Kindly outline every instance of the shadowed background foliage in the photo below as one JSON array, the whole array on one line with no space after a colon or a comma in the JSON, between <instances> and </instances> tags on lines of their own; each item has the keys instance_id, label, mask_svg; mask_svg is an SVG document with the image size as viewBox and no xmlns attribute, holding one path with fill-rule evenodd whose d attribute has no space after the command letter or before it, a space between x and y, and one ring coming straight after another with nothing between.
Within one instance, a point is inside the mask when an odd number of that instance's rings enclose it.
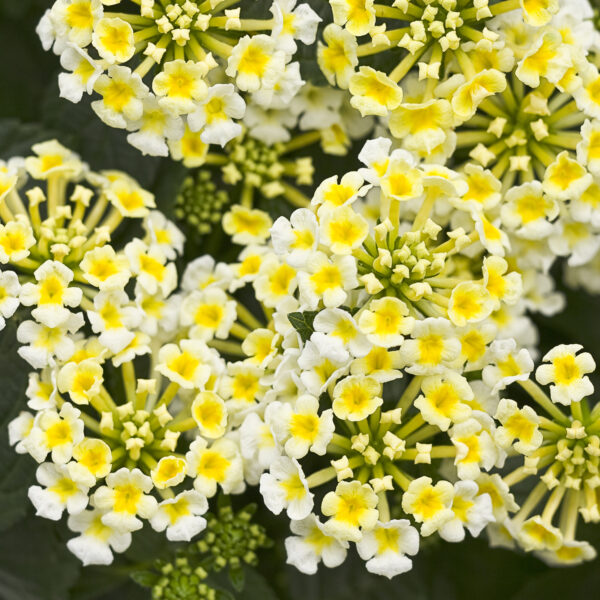
<instances>
[{"instance_id":1,"label":"shadowed background foliage","mask_svg":"<svg viewBox=\"0 0 600 600\"><path fill-rule=\"evenodd\" d=\"M477 598L515 600L594 597L600 587L600 571L597 560L574 569L550 569L531 556L488 547L486 539L471 540L455 545L427 539L410 573L390 581L368 574L356 556L352 554L342 567L332 570L322 569L317 576L307 577L286 566L282 542L262 553L259 571L248 571L241 599L326 600L409 598L413 600L448 600ZM146 529L135 536L131 549L111 568L83 568L64 546L69 536L66 526L35 517L26 495L36 469L33 459L17 455L8 447L6 425L25 405L27 366L16 354L15 319L0 335L0 600L136 600L150 597L148 590L138 586L128 577L133 566L170 552L163 536ZM58 57L43 51L34 29L50 0L0 0L0 159L28 153L32 143L53 137L82 155L92 168L118 168L126 170L157 196L158 205L168 215L172 213L175 196L186 170L170 160L145 157L125 142L125 133L105 126L94 115L86 102L75 105L59 98L57 85ZM581 343L598 359L600 355L600 337L598 333L598 300L579 292L568 292L568 309L556 319L539 319L542 352L556 343ZM219 237L212 240L190 240L186 252L190 258L208 250L223 259L236 252ZM317 160L316 181L335 172L343 163L345 171L354 167L353 158ZM261 511L257 514L271 538L281 541L288 534L285 519L277 520ZM600 531L593 530L585 537L600 548ZM310 4L321 8L322 0L310 0Z\"/></svg>"}]
</instances>

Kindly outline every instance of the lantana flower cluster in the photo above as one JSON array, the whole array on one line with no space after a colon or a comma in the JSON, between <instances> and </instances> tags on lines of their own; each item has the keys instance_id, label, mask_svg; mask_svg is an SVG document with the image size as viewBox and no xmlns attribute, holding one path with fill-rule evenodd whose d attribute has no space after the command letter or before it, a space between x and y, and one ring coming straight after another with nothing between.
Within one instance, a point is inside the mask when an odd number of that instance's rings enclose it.
<instances>
[{"instance_id":1,"label":"lantana flower cluster","mask_svg":"<svg viewBox=\"0 0 600 600\"><path fill-rule=\"evenodd\" d=\"M248 524L251 512L219 512L227 527L208 515L209 505L256 487L267 510L288 520L291 533L284 541L288 562L307 574L344 563L352 544L370 572L390 578L410 570L424 538L436 536L454 544L485 533L492 544L533 552L551 565L579 564L597 553L581 536L581 523L599 522L600 409L593 403L595 359L576 342L541 351L534 316L556 316L566 304L554 281L557 262L565 265L565 283L600 292L600 38L587 0L329 0L330 18L295 0L276 0L271 4L208 0L56 0L37 27L43 44L61 57L60 92L73 103L93 94L92 109L109 126L128 130L128 142L145 154L171 157L189 168L172 212L195 243L219 226L230 239L229 259L201 253L183 261L185 234L156 208L155 197L124 172L93 170L55 139L34 145L32 156L0 162L0 330L15 319L19 354L30 366L26 408L9 425L10 444L39 463L29 497L39 517L65 521L74 535L66 545L85 564L108 564L131 545L133 533L148 525L174 542L194 542L190 555L162 565L151 583L156 598L179 588L211 598L216 594L199 554L210 554L210 570L256 563L254 549L268 545L260 527ZM296 53L319 38L312 57L329 85L303 81ZM342 157L349 164L314 181L322 154ZM258 540L231 545L226 537L233 531L255 531Z\"/></svg>"},{"instance_id":2,"label":"lantana flower cluster","mask_svg":"<svg viewBox=\"0 0 600 600\"><path fill-rule=\"evenodd\" d=\"M9 426L11 443L40 463L29 496L39 515L56 521L66 514L68 527L78 534L67 545L86 564L106 564L127 548L145 520L172 541L189 541L204 529L208 500L218 494L237 494L257 484L268 510L287 513L293 535L286 540L288 561L307 573L315 572L320 561L330 567L342 563L352 542L371 572L392 577L410 569L421 538L436 534L454 543L490 528L493 537L510 531L526 550L553 551L543 534L537 546L527 544L519 531L542 496L540 484L511 520L507 516L519 508L509 486L538 471L531 466L539 453L556 459L548 473L573 473L591 489L593 468L557 462L570 451L569 431L579 426L553 406L592 393L586 374L595 367L589 354L574 356L579 347L559 347L544 360L572 352L559 366L538 368L538 381L557 383L542 405L557 424L499 394L508 384L519 381L537 402L544 394L528 380L533 360L503 326L501 315L523 300L523 275L505 260L506 235L474 209L460 227L453 227L450 208L469 203L466 176L439 165L422 163L404 149L392 150L390 141L380 137L366 143L359 156L365 167L323 180L307 206L277 220L256 235L246 229L233 240L245 244L237 262L225 264L205 255L188 263L179 283L173 263L183 237L167 220L147 225L148 240L132 239L119 254L106 244L85 252L78 267L88 283L73 313L59 302L51 312L42 300L50 293L41 275L22 285L19 301L40 288L32 317L19 326L20 353L33 367L27 390L28 406ZM498 472L514 451L526 455L525 465L502 479ZM546 446L538 425L567 440ZM570 524L561 538L569 548L575 532L570 507ZM593 418L583 446L593 458ZM63 319L50 333L46 313ZM593 549L584 544L576 560L592 557ZM111 248L111 260L94 258ZM145 207L147 221L158 218ZM42 156L47 144L34 148ZM16 199L5 206L16 210Z\"/></svg>"},{"instance_id":3,"label":"lantana flower cluster","mask_svg":"<svg viewBox=\"0 0 600 600\"><path fill-rule=\"evenodd\" d=\"M54 140L33 145L33 154L23 159L16 158L0 165L0 243L2 328L20 306L27 307L32 319L21 322L16 335L23 345L18 352L35 368L45 368L71 355L76 350L70 337L84 326L83 311L87 311L92 329L115 354L124 351L133 338L131 331L145 316L144 305L150 311L176 288L177 277L173 261L183 248L183 235L155 207L154 197L129 176L119 171L93 172L78 156ZM131 239L122 249L111 245L111 238L119 225L139 221L145 231L144 237ZM129 282L132 286L135 300L123 291ZM160 318L160 310L150 320L155 326Z\"/></svg>"},{"instance_id":4,"label":"lantana flower cluster","mask_svg":"<svg viewBox=\"0 0 600 600\"><path fill-rule=\"evenodd\" d=\"M493 544L512 548L517 545L527 551L533 551L549 564L562 566L576 564L595 558L597 551L587 542L577 538L577 529L581 522L596 523L600 520L598 509L598 464L600 455L596 448L599 443L598 405L592 402L594 388L588 376L594 372L596 366L591 354L582 351L581 344L557 345L543 357L543 362L534 372L533 365L517 377L516 382L527 394L529 402L524 407L509 399L502 399L498 404L495 417L500 423L496 438L498 444L522 463L502 478L505 492L532 478L535 483L521 504L506 508L514 514L494 526L489 535Z\"/></svg>"},{"instance_id":5,"label":"lantana flower cluster","mask_svg":"<svg viewBox=\"0 0 600 600\"><path fill-rule=\"evenodd\" d=\"M177 199L179 220L194 232L205 233L211 229L211 223L218 223L227 214L223 225L227 234L234 235L241 220L250 228L259 229L261 225L273 222L264 209L265 201L282 200L293 207L308 207L311 199L304 191L314 185L315 151L334 156L346 156L355 140L363 138L374 126L374 119L367 118L357 123L353 120L354 109L349 105L347 94L343 91L308 84L302 88L288 106L266 109L254 101L249 102L240 135L229 141L220 152L200 142L192 147L181 147L181 155L175 154L186 166L198 169L184 181Z\"/></svg>"},{"instance_id":6,"label":"lantana flower cluster","mask_svg":"<svg viewBox=\"0 0 600 600\"><path fill-rule=\"evenodd\" d=\"M325 27L318 51L319 65L331 84L350 90L352 105L363 115L379 117L383 129L403 147L418 155L463 171L474 179L472 198L490 221L500 224L513 243L512 255L525 268L536 264L542 279L557 257L568 257L568 282L594 291L598 289L598 186L594 152L598 113L598 73L597 58L600 38L592 23L593 12L588 2L511 0L498 2L406 1L379 4L331 0L333 22Z\"/></svg>"},{"instance_id":7,"label":"lantana flower cluster","mask_svg":"<svg viewBox=\"0 0 600 600\"><path fill-rule=\"evenodd\" d=\"M154 0L57 0L42 18L37 30L45 48L60 56L63 71L59 77L60 94L72 102L80 102L84 94L94 94L92 108L99 118L109 126L129 131L128 142L145 153L156 156L178 155L196 145L223 144L241 133L240 119L244 116L246 105L243 94L255 97L266 107L288 102L302 85L298 62L291 62L299 43L312 44L320 18L307 4L278 0L249 18L238 0L231 2L180 0L169 2ZM210 76L218 65L224 68L223 78Z\"/></svg>"}]
</instances>

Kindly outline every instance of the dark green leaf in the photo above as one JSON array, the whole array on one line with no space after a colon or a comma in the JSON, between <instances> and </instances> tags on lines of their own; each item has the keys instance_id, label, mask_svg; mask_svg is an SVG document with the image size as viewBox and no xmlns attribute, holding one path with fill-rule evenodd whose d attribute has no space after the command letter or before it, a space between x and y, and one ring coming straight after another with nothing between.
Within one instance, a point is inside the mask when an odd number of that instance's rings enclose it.
<instances>
[{"instance_id":1,"label":"dark green leaf","mask_svg":"<svg viewBox=\"0 0 600 600\"><path fill-rule=\"evenodd\" d=\"M157 583L161 576L157 573L152 571L135 571L131 574L131 578L139 585L143 587L152 588Z\"/></svg>"},{"instance_id":2,"label":"dark green leaf","mask_svg":"<svg viewBox=\"0 0 600 600\"><path fill-rule=\"evenodd\" d=\"M65 600L68 596L68 591L77 579L80 564L67 549L63 540L56 535L57 523L39 518L31 518L20 523L5 531L0 539L0 599L5 600Z\"/></svg>"},{"instance_id":3,"label":"dark green leaf","mask_svg":"<svg viewBox=\"0 0 600 600\"><path fill-rule=\"evenodd\" d=\"M246 584L244 590L238 597L241 600L254 600L258 599L263 600L278 600L278 597L267 581L267 579L254 569L250 568L246 568Z\"/></svg>"},{"instance_id":4,"label":"dark green leaf","mask_svg":"<svg viewBox=\"0 0 600 600\"><path fill-rule=\"evenodd\" d=\"M69 600L95 600L99 598L104 594L109 594L118 588L129 582L129 575L114 565L108 566L90 566L82 568L79 579L74 586L70 589Z\"/></svg>"},{"instance_id":5,"label":"dark green leaf","mask_svg":"<svg viewBox=\"0 0 600 600\"><path fill-rule=\"evenodd\" d=\"M23 124L16 119L8 118L0 119L0 158L7 159L17 156L23 156L31 153L31 146L36 143L55 137L57 133L39 124Z\"/></svg>"},{"instance_id":6,"label":"dark green leaf","mask_svg":"<svg viewBox=\"0 0 600 600\"><path fill-rule=\"evenodd\" d=\"M231 583L235 590L239 592L244 589L245 579L245 570L241 567L236 568L232 567L229 570L229 579Z\"/></svg>"},{"instance_id":7,"label":"dark green leaf","mask_svg":"<svg viewBox=\"0 0 600 600\"><path fill-rule=\"evenodd\" d=\"M216 600L235 600L235 596L230 592L228 590L220 589L216 589L215 592L216 592L215 597Z\"/></svg>"},{"instance_id":8,"label":"dark green leaf","mask_svg":"<svg viewBox=\"0 0 600 600\"><path fill-rule=\"evenodd\" d=\"M125 554L126 558L136 564L144 563L168 556L169 548L172 550L177 546L169 543L164 533L155 532L149 525L145 525L141 530L135 532L132 538L132 544Z\"/></svg>"},{"instance_id":9,"label":"dark green leaf","mask_svg":"<svg viewBox=\"0 0 600 600\"><path fill-rule=\"evenodd\" d=\"M311 336L314 331L313 323L318 311L306 311L304 312L296 312L288 314L288 319L293 327L297 330L304 342L306 342Z\"/></svg>"},{"instance_id":10,"label":"dark green leaf","mask_svg":"<svg viewBox=\"0 0 600 600\"><path fill-rule=\"evenodd\" d=\"M8 322L7 326L0 334L0 388L2 392L0 396L0 471L0 525L0 531L11 526L25 515L30 505L27 495L28 487L35 482L34 474L36 466L35 461L27 455L19 455L8 445L8 423L22 411L27 409L25 392L27 381L28 365L18 356L15 332L16 328L13 320Z\"/></svg>"},{"instance_id":11,"label":"dark green leaf","mask_svg":"<svg viewBox=\"0 0 600 600\"><path fill-rule=\"evenodd\" d=\"M0 55L3 59L0 63L0 118L12 117L22 120L40 120L40 104L45 88L50 81L56 78L59 65L58 57L49 52L45 52L35 31L36 26L45 9L50 7L48 0L0 0ZM12 142L19 142L17 138Z\"/></svg>"},{"instance_id":12,"label":"dark green leaf","mask_svg":"<svg viewBox=\"0 0 600 600\"><path fill-rule=\"evenodd\" d=\"M120 587L101 596L95 597L95 600L151 600L151 593L145 588L139 586L133 582L130 581Z\"/></svg>"}]
</instances>

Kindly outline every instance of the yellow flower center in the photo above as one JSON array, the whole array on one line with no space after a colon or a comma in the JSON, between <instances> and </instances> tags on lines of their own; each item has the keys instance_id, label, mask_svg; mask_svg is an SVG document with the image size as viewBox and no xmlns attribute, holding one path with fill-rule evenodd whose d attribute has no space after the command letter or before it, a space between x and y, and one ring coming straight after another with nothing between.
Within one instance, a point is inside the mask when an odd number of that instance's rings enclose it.
<instances>
[{"instance_id":1,"label":"yellow flower center","mask_svg":"<svg viewBox=\"0 0 600 600\"><path fill-rule=\"evenodd\" d=\"M140 255L140 267L142 271L150 275L155 279L159 281L162 281L165 275L166 267L160 263L157 259L146 255Z\"/></svg>"},{"instance_id":2,"label":"yellow flower center","mask_svg":"<svg viewBox=\"0 0 600 600\"><path fill-rule=\"evenodd\" d=\"M223 99L219 97L213 97L210 101L206 103L205 108L207 122L211 123L218 120L226 120L227 116L225 112L225 104Z\"/></svg>"},{"instance_id":3,"label":"yellow flower center","mask_svg":"<svg viewBox=\"0 0 600 600\"><path fill-rule=\"evenodd\" d=\"M107 107L117 112L122 112L125 108L135 96L135 94L131 86L125 82L112 80L107 86L103 93L104 102Z\"/></svg>"},{"instance_id":4,"label":"yellow flower center","mask_svg":"<svg viewBox=\"0 0 600 600\"><path fill-rule=\"evenodd\" d=\"M69 26L75 29L91 29L93 25L93 15L91 9L91 2L77 2L69 5L66 10L66 21Z\"/></svg>"},{"instance_id":5,"label":"yellow flower center","mask_svg":"<svg viewBox=\"0 0 600 600\"><path fill-rule=\"evenodd\" d=\"M52 275L45 279L40 285L40 295L39 304L62 304L64 288L65 287L61 279L57 275Z\"/></svg>"},{"instance_id":6,"label":"yellow flower center","mask_svg":"<svg viewBox=\"0 0 600 600\"><path fill-rule=\"evenodd\" d=\"M350 495L347 495L340 498L338 508L336 515L336 519L354 526L358 526L360 519L368 508L364 498L358 494L354 494Z\"/></svg>"},{"instance_id":7,"label":"yellow flower center","mask_svg":"<svg viewBox=\"0 0 600 600\"><path fill-rule=\"evenodd\" d=\"M378 547L377 553L382 554L389 551L396 553L400 552L399 551L400 532L394 528L384 528L380 527L375 530L374 534Z\"/></svg>"},{"instance_id":8,"label":"yellow flower center","mask_svg":"<svg viewBox=\"0 0 600 600\"><path fill-rule=\"evenodd\" d=\"M121 314L118 307L111 302L107 302L100 311L100 315L104 322L107 329L112 329L121 328L123 325L121 319Z\"/></svg>"},{"instance_id":9,"label":"yellow flower center","mask_svg":"<svg viewBox=\"0 0 600 600\"><path fill-rule=\"evenodd\" d=\"M277 268L270 278L270 291L277 296L288 294L290 284L294 279L296 274L293 268L286 264L283 264Z\"/></svg>"},{"instance_id":10,"label":"yellow flower center","mask_svg":"<svg viewBox=\"0 0 600 600\"><path fill-rule=\"evenodd\" d=\"M230 461L216 451L208 450L202 454L198 470L200 474L210 479L220 482L224 481Z\"/></svg>"},{"instance_id":11,"label":"yellow flower center","mask_svg":"<svg viewBox=\"0 0 600 600\"><path fill-rule=\"evenodd\" d=\"M294 237L294 241L289 246L294 249L306 250L311 248L314 242L314 236L310 230L293 230Z\"/></svg>"},{"instance_id":12,"label":"yellow flower center","mask_svg":"<svg viewBox=\"0 0 600 600\"><path fill-rule=\"evenodd\" d=\"M460 399L453 386L449 384L445 383L440 385L433 391L429 394L428 398L437 411L447 417L449 417L456 406L459 403Z\"/></svg>"},{"instance_id":13,"label":"yellow flower center","mask_svg":"<svg viewBox=\"0 0 600 600\"><path fill-rule=\"evenodd\" d=\"M249 403L253 402L259 389L259 381L256 376L249 374L237 374L233 381L233 397L237 400L242 400Z\"/></svg>"},{"instance_id":14,"label":"yellow flower center","mask_svg":"<svg viewBox=\"0 0 600 600\"><path fill-rule=\"evenodd\" d=\"M479 332L475 330L473 330L464 335L461 339L461 346L462 352L469 362L474 362L480 359L486 351L486 345L485 341Z\"/></svg>"},{"instance_id":15,"label":"yellow flower center","mask_svg":"<svg viewBox=\"0 0 600 600\"><path fill-rule=\"evenodd\" d=\"M560 385L567 385L580 378L581 376L581 371L577 364L575 357L570 355L554 359L553 364L554 368L555 382Z\"/></svg>"},{"instance_id":16,"label":"yellow flower center","mask_svg":"<svg viewBox=\"0 0 600 600\"><path fill-rule=\"evenodd\" d=\"M422 492L414 502L413 509L414 514L419 515L426 521L435 516L439 511L443 510L444 505L435 489L429 488Z\"/></svg>"},{"instance_id":17,"label":"yellow flower center","mask_svg":"<svg viewBox=\"0 0 600 600\"><path fill-rule=\"evenodd\" d=\"M440 335L434 334L430 334L423 337L418 340L419 349L422 363L435 365L441 361L444 344L443 339Z\"/></svg>"},{"instance_id":18,"label":"yellow flower center","mask_svg":"<svg viewBox=\"0 0 600 600\"><path fill-rule=\"evenodd\" d=\"M124 209L128 211L139 209L144 207L144 201L142 195L137 191L132 191L130 192L123 192L118 195L119 201Z\"/></svg>"},{"instance_id":19,"label":"yellow flower center","mask_svg":"<svg viewBox=\"0 0 600 600\"><path fill-rule=\"evenodd\" d=\"M474 506L474 502L460 496L456 496L453 500L452 509L456 517L464 523L468 522L468 511Z\"/></svg>"},{"instance_id":20,"label":"yellow flower center","mask_svg":"<svg viewBox=\"0 0 600 600\"><path fill-rule=\"evenodd\" d=\"M194 320L197 325L211 329L216 329L222 321L224 313L224 310L222 306L217 304L202 304L196 312Z\"/></svg>"},{"instance_id":21,"label":"yellow flower center","mask_svg":"<svg viewBox=\"0 0 600 600\"><path fill-rule=\"evenodd\" d=\"M114 488L114 501L113 510L116 512L124 512L132 515L136 513L137 511L138 504L142 496L142 492L139 488L132 484L123 484Z\"/></svg>"},{"instance_id":22,"label":"yellow flower center","mask_svg":"<svg viewBox=\"0 0 600 600\"><path fill-rule=\"evenodd\" d=\"M319 419L316 415L310 414L296 414L292 416L290 423L290 433L293 437L297 437L307 441L313 442L317 436L319 431Z\"/></svg>"},{"instance_id":23,"label":"yellow flower center","mask_svg":"<svg viewBox=\"0 0 600 600\"><path fill-rule=\"evenodd\" d=\"M164 505L163 508L169 519L171 524L172 525L176 524L180 518L190 515L192 513L189 509L189 501L185 498L181 498L173 503Z\"/></svg>"},{"instance_id":24,"label":"yellow flower center","mask_svg":"<svg viewBox=\"0 0 600 600\"><path fill-rule=\"evenodd\" d=\"M46 443L50 449L72 442L72 433L70 425L65 421L59 421L49 427L46 431Z\"/></svg>"},{"instance_id":25,"label":"yellow flower center","mask_svg":"<svg viewBox=\"0 0 600 600\"><path fill-rule=\"evenodd\" d=\"M302 499L306 495L306 491L302 482L298 474L295 474L280 483L286 494L286 501L298 500Z\"/></svg>"},{"instance_id":26,"label":"yellow flower center","mask_svg":"<svg viewBox=\"0 0 600 600\"><path fill-rule=\"evenodd\" d=\"M261 77L263 76L270 61L269 55L261 48L255 45L251 44L245 50L240 58L238 66L238 71L241 73L245 73Z\"/></svg>"},{"instance_id":27,"label":"yellow flower center","mask_svg":"<svg viewBox=\"0 0 600 600\"><path fill-rule=\"evenodd\" d=\"M54 493L58 495L62 503L63 503L78 491L77 485L71 479L65 478L61 478L52 486L48 488L49 491Z\"/></svg>"},{"instance_id":28,"label":"yellow flower center","mask_svg":"<svg viewBox=\"0 0 600 600\"><path fill-rule=\"evenodd\" d=\"M322 295L325 291L336 288L341 286L342 280L340 270L334 265L327 265L324 266L310 277L311 281L315 288L315 292Z\"/></svg>"},{"instance_id":29,"label":"yellow flower center","mask_svg":"<svg viewBox=\"0 0 600 600\"><path fill-rule=\"evenodd\" d=\"M514 438L517 438L526 442L529 442L532 438L535 431L536 425L525 417L520 413L515 413L508 418L504 424L504 426Z\"/></svg>"}]
</instances>

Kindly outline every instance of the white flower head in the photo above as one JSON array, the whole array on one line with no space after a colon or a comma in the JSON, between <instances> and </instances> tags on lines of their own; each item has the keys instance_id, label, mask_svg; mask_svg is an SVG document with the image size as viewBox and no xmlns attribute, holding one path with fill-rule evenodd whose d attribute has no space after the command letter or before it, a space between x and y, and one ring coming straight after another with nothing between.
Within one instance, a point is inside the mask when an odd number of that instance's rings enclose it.
<instances>
[{"instance_id":1,"label":"white flower head","mask_svg":"<svg viewBox=\"0 0 600 600\"><path fill-rule=\"evenodd\" d=\"M208 502L204 496L194 490L189 490L180 493L173 498L166 499L159 503L156 511L150 519L150 524L155 531L165 531L168 541L184 541L189 542L192 538L205 529L207 520L202 516L208 509Z\"/></svg>"},{"instance_id":2,"label":"white flower head","mask_svg":"<svg viewBox=\"0 0 600 600\"><path fill-rule=\"evenodd\" d=\"M536 379L543 385L550 384L550 394L553 402L569 406L572 402L578 402L593 393L594 388L587 375L595 370L595 362L590 354L585 352L576 354L582 349L581 345L575 344L567 345L563 344L555 347L542 358L546 364L540 365L536 371Z\"/></svg>"},{"instance_id":3,"label":"white flower head","mask_svg":"<svg viewBox=\"0 0 600 600\"><path fill-rule=\"evenodd\" d=\"M292 521L290 525L291 531L296 534L285 539L285 544L287 555L287 563L293 565L301 572L309 575L317 572L319 562L323 562L326 567L333 568L343 563L347 554L348 543L326 533L323 526L314 514L311 514L301 521Z\"/></svg>"},{"instance_id":4,"label":"white flower head","mask_svg":"<svg viewBox=\"0 0 600 600\"><path fill-rule=\"evenodd\" d=\"M228 142L242 133L242 128L240 124L235 122L234 119L241 119L244 115L247 106L241 96L235 92L233 84L217 84L210 87L204 99L196 105L195 110L188 115L188 125L193 132L201 131L201 140L207 144L217 144L222 147Z\"/></svg>"},{"instance_id":5,"label":"white flower head","mask_svg":"<svg viewBox=\"0 0 600 600\"><path fill-rule=\"evenodd\" d=\"M279 514L285 509L290 519L299 520L306 518L311 512L313 505L313 495L309 490L302 468L296 460L283 456L274 461L268 472L263 474L260 479L260 491L267 507L275 514Z\"/></svg>"},{"instance_id":6,"label":"white flower head","mask_svg":"<svg viewBox=\"0 0 600 600\"><path fill-rule=\"evenodd\" d=\"M93 496L93 505L104 512L101 518L102 524L121 532L130 532L140 529L143 524L139 517L149 519L155 514L157 507L157 500L149 494L153 487L152 480L136 468L132 470L124 467L109 474L105 480L106 484L97 489Z\"/></svg>"},{"instance_id":7,"label":"white flower head","mask_svg":"<svg viewBox=\"0 0 600 600\"><path fill-rule=\"evenodd\" d=\"M419 548L419 536L418 532L407 519L394 519L384 523L380 522L371 530L364 533L362 538L357 544L357 550L362 559L366 561L367 570L372 573L390 578L408 571L412 568L412 561L407 555L416 555Z\"/></svg>"},{"instance_id":8,"label":"white flower head","mask_svg":"<svg viewBox=\"0 0 600 600\"><path fill-rule=\"evenodd\" d=\"M130 545L132 537L130 532L122 531L105 524L102 520L104 513L98 509L85 511L70 516L67 522L69 529L76 532L80 532L80 535L69 540L66 545L70 551L81 560L84 566L91 565L107 565L113 562L113 552L123 553Z\"/></svg>"},{"instance_id":9,"label":"white flower head","mask_svg":"<svg viewBox=\"0 0 600 600\"><path fill-rule=\"evenodd\" d=\"M491 522L495 521L492 509L492 502L489 494L478 494L478 486L474 481L458 481L454 486L454 494L451 507L454 517L443 525L440 530L440 536L447 541L454 542L463 541L465 534L463 530L467 529L475 538Z\"/></svg>"},{"instance_id":10,"label":"white flower head","mask_svg":"<svg viewBox=\"0 0 600 600\"><path fill-rule=\"evenodd\" d=\"M332 410L328 409L319 413L319 403L317 398L308 394L302 394L296 401L293 406L287 403L275 402L268 405L265 414L265 421L270 424L279 443L283 445L287 455L293 458L299 459L303 457L310 451L319 455L324 455L335 429Z\"/></svg>"},{"instance_id":11,"label":"white flower head","mask_svg":"<svg viewBox=\"0 0 600 600\"><path fill-rule=\"evenodd\" d=\"M43 487L36 485L30 487L28 493L29 498L36 509L36 514L45 518L58 521L65 510L70 514L77 514L83 511L88 503L88 487L72 478L66 465L56 465L52 463L42 463L36 471L36 479Z\"/></svg>"}]
</instances>

